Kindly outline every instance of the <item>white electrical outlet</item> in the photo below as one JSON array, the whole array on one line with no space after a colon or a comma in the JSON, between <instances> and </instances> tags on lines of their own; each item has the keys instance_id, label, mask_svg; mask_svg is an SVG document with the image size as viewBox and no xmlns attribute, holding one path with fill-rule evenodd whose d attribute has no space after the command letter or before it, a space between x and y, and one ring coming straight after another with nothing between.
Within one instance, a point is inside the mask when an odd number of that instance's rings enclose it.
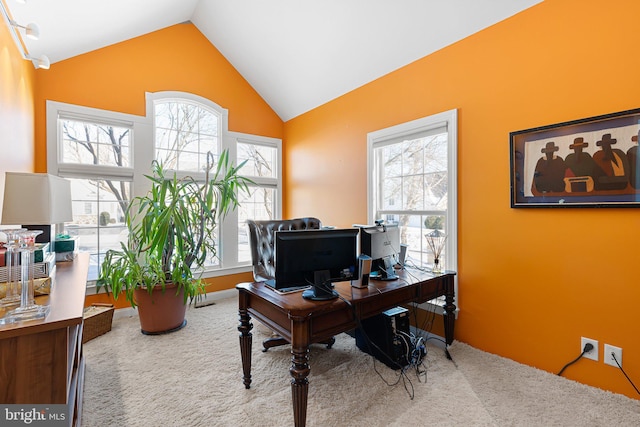
<instances>
[{"instance_id":1,"label":"white electrical outlet","mask_svg":"<svg viewBox=\"0 0 640 427\"><path fill-rule=\"evenodd\" d=\"M590 342L593 346L593 349L590 351L584 353L583 357L586 358L596 361L600 360L599 359L598 345L598 341L589 338L581 337L580 353L582 353L586 344Z\"/></svg>"},{"instance_id":2,"label":"white electrical outlet","mask_svg":"<svg viewBox=\"0 0 640 427\"><path fill-rule=\"evenodd\" d=\"M604 363L615 367L619 367L618 365L622 366L622 348L606 344L605 343L604 348ZM615 361L612 355L612 352L615 356Z\"/></svg>"}]
</instances>

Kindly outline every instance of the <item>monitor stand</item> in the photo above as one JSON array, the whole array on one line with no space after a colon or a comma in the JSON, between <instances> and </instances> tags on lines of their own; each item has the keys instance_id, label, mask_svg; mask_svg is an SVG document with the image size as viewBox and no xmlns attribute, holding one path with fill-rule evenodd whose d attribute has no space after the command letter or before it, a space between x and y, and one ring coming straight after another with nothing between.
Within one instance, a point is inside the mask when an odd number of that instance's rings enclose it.
<instances>
[{"instance_id":1,"label":"monitor stand","mask_svg":"<svg viewBox=\"0 0 640 427\"><path fill-rule=\"evenodd\" d=\"M328 270L314 271L314 283L313 288L303 291L302 295L304 299L319 301L323 301L338 298L338 293L334 290L332 288L330 273Z\"/></svg>"},{"instance_id":2,"label":"monitor stand","mask_svg":"<svg viewBox=\"0 0 640 427\"><path fill-rule=\"evenodd\" d=\"M380 260L380 272L378 280L396 280L400 277L396 275L394 268L394 264L393 260L391 256L387 256Z\"/></svg>"}]
</instances>

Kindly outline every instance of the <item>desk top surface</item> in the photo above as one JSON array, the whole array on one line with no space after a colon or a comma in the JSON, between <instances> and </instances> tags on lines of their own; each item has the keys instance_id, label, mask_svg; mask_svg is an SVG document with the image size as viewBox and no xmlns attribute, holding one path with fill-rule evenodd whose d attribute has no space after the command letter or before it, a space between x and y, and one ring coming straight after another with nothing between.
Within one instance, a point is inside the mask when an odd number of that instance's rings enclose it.
<instances>
[{"instance_id":1,"label":"desk top surface","mask_svg":"<svg viewBox=\"0 0 640 427\"><path fill-rule=\"evenodd\" d=\"M79 323L82 321L89 261L89 253L79 253L74 261L57 263L56 266L50 295L37 297L36 303L50 306L50 310L45 319L24 321L6 325L0 325L0 339L22 333L37 333L44 330L48 330Z\"/></svg>"},{"instance_id":2,"label":"desk top surface","mask_svg":"<svg viewBox=\"0 0 640 427\"><path fill-rule=\"evenodd\" d=\"M352 287L350 281L334 282L335 288L341 298L324 301L312 301L304 299L300 291L282 295L262 282L240 283L235 287L240 291L244 291L263 299L287 311L306 312L330 311L341 308L347 304L345 300L351 303L359 303L378 296L404 288L421 285L430 285L437 286L443 278L452 277L456 274L448 271L441 274L436 274L414 268L408 268L401 270L396 270L400 279L387 281L379 280L370 280L368 288L358 288Z\"/></svg>"}]
</instances>

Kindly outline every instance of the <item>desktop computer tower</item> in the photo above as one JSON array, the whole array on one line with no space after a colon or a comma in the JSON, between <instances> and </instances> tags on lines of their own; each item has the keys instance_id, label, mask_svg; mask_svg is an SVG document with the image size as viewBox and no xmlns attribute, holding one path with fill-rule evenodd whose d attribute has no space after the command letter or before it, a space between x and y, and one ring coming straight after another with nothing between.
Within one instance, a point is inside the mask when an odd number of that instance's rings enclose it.
<instances>
[{"instance_id":1,"label":"desktop computer tower","mask_svg":"<svg viewBox=\"0 0 640 427\"><path fill-rule=\"evenodd\" d=\"M407 309L402 307L395 307L375 316L361 321L361 328L356 329L355 333L356 343L359 349L373 356L393 369L399 369L405 366L409 363L410 355L411 341L409 337L410 329L409 313Z\"/></svg>"}]
</instances>

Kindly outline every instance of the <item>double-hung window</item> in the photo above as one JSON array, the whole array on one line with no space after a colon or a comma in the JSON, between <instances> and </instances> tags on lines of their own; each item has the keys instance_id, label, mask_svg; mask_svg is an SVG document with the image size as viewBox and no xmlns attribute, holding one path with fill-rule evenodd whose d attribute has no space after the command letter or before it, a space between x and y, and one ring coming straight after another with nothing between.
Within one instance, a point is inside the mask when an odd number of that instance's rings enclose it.
<instances>
[{"instance_id":1,"label":"double-hung window","mask_svg":"<svg viewBox=\"0 0 640 427\"><path fill-rule=\"evenodd\" d=\"M433 267L434 255L427 241L427 235L433 232L444 235L444 248L441 254L445 269L457 270L457 193L456 189L457 115L456 110L449 111L373 132L368 134L368 157L369 183L368 187L369 223L382 218L387 224L397 224L400 228L401 243L408 245L406 264L428 269Z\"/></svg>"},{"instance_id":2,"label":"double-hung window","mask_svg":"<svg viewBox=\"0 0 640 427\"><path fill-rule=\"evenodd\" d=\"M66 224L65 232L76 239L77 250L90 253L90 261L88 281L95 281L100 273L100 266L104 255L108 249L120 249L120 242L126 241L127 231L124 221L124 214L132 194L132 184L134 179L133 150L139 118L128 115L85 108L49 101L47 105L48 160L48 172L68 179L71 183L73 221Z\"/></svg>"},{"instance_id":3,"label":"double-hung window","mask_svg":"<svg viewBox=\"0 0 640 427\"><path fill-rule=\"evenodd\" d=\"M250 262L250 251L246 219L261 220L268 220L280 218L281 198L281 143L279 139L261 137L231 132L230 137L236 144L238 165L246 161L241 170L241 174L251 179L254 184L250 185L250 194L241 194L237 225L238 247L238 259L240 263Z\"/></svg>"}]
</instances>

